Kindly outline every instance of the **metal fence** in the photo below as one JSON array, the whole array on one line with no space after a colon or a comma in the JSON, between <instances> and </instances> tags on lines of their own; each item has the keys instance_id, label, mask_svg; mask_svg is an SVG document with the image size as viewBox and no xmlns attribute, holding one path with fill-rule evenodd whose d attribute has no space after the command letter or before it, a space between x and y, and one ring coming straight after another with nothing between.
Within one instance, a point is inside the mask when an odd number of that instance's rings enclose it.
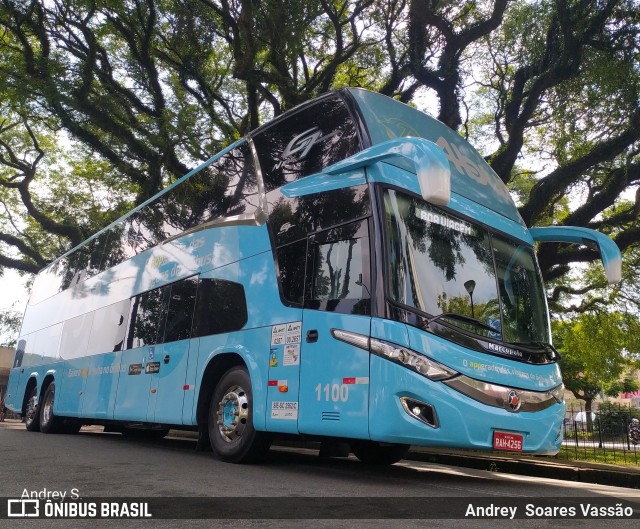
<instances>
[{"instance_id":1,"label":"metal fence","mask_svg":"<svg viewBox=\"0 0 640 529\"><path fill-rule=\"evenodd\" d=\"M640 465L640 444L630 433L629 427L633 418L640 418L640 410L627 406L621 406L609 404L604 404L599 406L598 410L591 412L590 421L584 406L568 405L564 422L564 435L563 444L558 457L567 459L592 461L615 464L629 464Z\"/></svg>"}]
</instances>

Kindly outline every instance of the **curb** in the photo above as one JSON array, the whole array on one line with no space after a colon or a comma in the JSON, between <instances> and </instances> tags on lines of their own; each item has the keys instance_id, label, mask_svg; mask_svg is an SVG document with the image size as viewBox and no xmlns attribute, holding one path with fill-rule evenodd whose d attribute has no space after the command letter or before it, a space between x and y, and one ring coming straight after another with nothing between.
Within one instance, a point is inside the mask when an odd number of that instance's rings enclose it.
<instances>
[{"instance_id":1,"label":"curb","mask_svg":"<svg viewBox=\"0 0 640 529\"><path fill-rule=\"evenodd\" d=\"M412 447L406 459L471 468L488 471L500 472L546 478L640 489L640 468L621 468L610 465L589 465L585 463L564 463L556 461L535 461L526 459L498 456L492 454L482 455L475 453L471 454L460 452L444 451Z\"/></svg>"}]
</instances>

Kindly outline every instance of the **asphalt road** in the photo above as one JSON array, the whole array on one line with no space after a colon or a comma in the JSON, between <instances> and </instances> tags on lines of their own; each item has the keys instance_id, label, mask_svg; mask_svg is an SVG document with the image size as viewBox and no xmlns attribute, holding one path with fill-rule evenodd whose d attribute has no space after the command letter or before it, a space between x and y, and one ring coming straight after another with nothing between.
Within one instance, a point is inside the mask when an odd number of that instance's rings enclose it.
<instances>
[{"instance_id":1,"label":"asphalt road","mask_svg":"<svg viewBox=\"0 0 640 529\"><path fill-rule=\"evenodd\" d=\"M313 450L277 448L271 450L269 460L265 464L244 466L221 463L209 453L195 451L194 440L169 438L154 443L128 440L117 434L100 433L95 427L74 436L30 433L20 423L0 423L0 498L17 498L25 492L62 491L69 495L75 490L84 498L131 497L193 497L226 498L227 515L236 509L238 520L13 520L0 520L0 527L15 528L30 527L231 527L235 528L252 527L492 527L586 527L629 528L637 525L637 520L528 519L524 520L442 519L340 519L300 520L246 519L256 506L255 498L266 498L276 504L283 517L307 518L315 512L322 512L323 502L348 502L361 518L381 507L392 498L402 510L403 505L420 513L439 512L444 519L449 508L458 513L461 502L478 503L489 501L500 506L511 506L519 500L543 505L545 496L555 498L555 505L578 507L583 502L620 501L635 508L635 517L640 513L640 490L536 478L417 462L404 462L388 467L366 467L353 458L320 459ZM308 501L306 497L327 498Z\"/></svg>"}]
</instances>

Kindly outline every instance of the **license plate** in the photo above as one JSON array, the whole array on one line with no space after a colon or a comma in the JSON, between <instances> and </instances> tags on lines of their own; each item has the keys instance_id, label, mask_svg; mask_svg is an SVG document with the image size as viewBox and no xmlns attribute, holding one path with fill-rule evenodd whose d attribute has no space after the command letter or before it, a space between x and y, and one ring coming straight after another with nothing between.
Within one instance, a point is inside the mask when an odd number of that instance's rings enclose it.
<instances>
[{"instance_id":1,"label":"license plate","mask_svg":"<svg viewBox=\"0 0 640 529\"><path fill-rule=\"evenodd\" d=\"M493 439L493 447L495 450L499 450L521 452L523 448L523 436L520 434L511 433L495 431Z\"/></svg>"}]
</instances>

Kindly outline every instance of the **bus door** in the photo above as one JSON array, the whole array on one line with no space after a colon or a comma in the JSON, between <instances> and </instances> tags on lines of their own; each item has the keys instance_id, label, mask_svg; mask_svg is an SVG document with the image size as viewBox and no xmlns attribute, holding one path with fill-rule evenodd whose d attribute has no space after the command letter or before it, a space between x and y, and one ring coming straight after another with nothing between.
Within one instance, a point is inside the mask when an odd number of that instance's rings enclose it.
<instances>
[{"instance_id":1,"label":"bus door","mask_svg":"<svg viewBox=\"0 0 640 529\"><path fill-rule=\"evenodd\" d=\"M191 340L192 324L198 286L198 279L194 276L164 287L168 292L165 297L166 317L164 321L164 329L160 329L159 333L162 337L163 344L157 348L159 353L152 363L147 363L147 371L150 375L151 383L147 421L166 424L183 424L183 406L186 392L194 389L186 381L190 353L197 357L197 344L191 350Z\"/></svg>"},{"instance_id":2,"label":"bus door","mask_svg":"<svg viewBox=\"0 0 640 529\"><path fill-rule=\"evenodd\" d=\"M140 294L132 299L126 343L126 347L121 356L121 366L114 409L114 419L141 422L148 422L148 408L152 377L160 360L161 347L159 339L162 335L166 318L166 303L171 290L166 287Z\"/></svg>"},{"instance_id":3,"label":"bus door","mask_svg":"<svg viewBox=\"0 0 640 529\"><path fill-rule=\"evenodd\" d=\"M358 347L337 338L333 330L342 330L368 337L370 333L370 275L368 225L366 219L310 236L308 248L305 298L301 331L300 389L298 426L301 433L360 438L369 438L368 423L369 391L369 353L367 348Z\"/></svg>"},{"instance_id":4,"label":"bus door","mask_svg":"<svg viewBox=\"0 0 640 529\"><path fill-rule=\"evenodd\" d=\"M114 413L114 420L126 420L143 422L147 420L147 412L150 390L150 378L147 374L147 364L155 361L157 347L156 345L138 347L123 351L121 358L121 371L119 377Z\"/></svg>"},{"instance_id":5,"label":"bus door","mask_svg":"<svg viewBox=\"0 0 640 529\"><path fill-rule=\"evenodd\" d=\"M159 355L151 362L147 362L146 367L150 380L150 385L147 420L149 422L168 424L183 424L183 402L186 389L185 384L190 345L189 339L164 344L158 347Z\"/></svg>"}]
</instances>

